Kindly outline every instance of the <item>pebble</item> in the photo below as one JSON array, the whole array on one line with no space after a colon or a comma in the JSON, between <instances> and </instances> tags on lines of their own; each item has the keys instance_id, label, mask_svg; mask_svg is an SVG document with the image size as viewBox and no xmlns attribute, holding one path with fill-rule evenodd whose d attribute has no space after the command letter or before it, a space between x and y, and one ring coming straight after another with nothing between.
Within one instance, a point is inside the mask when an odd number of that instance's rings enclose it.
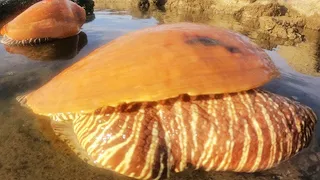
<instances>
[{"instance_id":1,"label":"pebble","mask_svg":"<svg viewBox=\"0 0 320 180\"><path fill-rule=\"evenodd\" d=\"M5 73L7 74L5 75L10 76L12 76L16 73L11 71L10 71Z\"/></svg>"},{"instance_id":2,"label":"pebble","mask_svg":"<svg viewBox=\"0 0 320 180\"><path fill-rule=\"evenodd\" d=\"M310 154L309 157L310 160L314 162L316 162L320 160L316 154Z\"/></svg>"}]
</instances>

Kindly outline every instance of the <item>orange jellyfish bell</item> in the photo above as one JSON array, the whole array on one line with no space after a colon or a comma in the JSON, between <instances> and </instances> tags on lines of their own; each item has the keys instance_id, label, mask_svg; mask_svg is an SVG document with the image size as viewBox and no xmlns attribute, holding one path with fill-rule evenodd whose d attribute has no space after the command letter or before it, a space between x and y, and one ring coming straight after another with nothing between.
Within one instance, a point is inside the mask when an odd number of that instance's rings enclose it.
<instances>
[{"instance_id":1,"label":"orange jellyfish bell","mask_svg":"<svg viewBox=\"0 0 320 180\"><path fill-rule=\"evenodd\" d=\"M82 25L84 24L86 17L85 10L79 6L75 3L68 0L43 0L33 5L19 15L7 24L3 26L1 30L1 34L5 37L0 41L5 44L14 45L23 44L21 45L30 44L34 44L44 42L53 39L59 39L69 37L78 34Z\"/></svg>"}]
</instances>

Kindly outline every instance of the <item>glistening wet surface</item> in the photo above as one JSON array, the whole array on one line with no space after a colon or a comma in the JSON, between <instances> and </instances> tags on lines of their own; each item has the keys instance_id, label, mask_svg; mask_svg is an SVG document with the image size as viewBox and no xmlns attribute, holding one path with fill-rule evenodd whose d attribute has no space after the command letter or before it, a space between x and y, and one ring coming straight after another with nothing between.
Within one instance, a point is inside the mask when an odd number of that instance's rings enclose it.
<instances>
[{"instance_id":1,"label":"glistening wet surface","mask_svg":"<svg viewBox=\"0 0 320 180\"><path fill-rule=\"evenodd\" d=\"M129 179L106 170L95 168L83 162L69 150L67 146L54 135L49 124L49 118L38 116L18 104L15 99L17 95L24 93L40 86L49 80L63 69L77 61L98 47L127 32L158 24L160 22L151 16L141 19L132 16L123 11L115 11L103 10L95 13L96 17L93 21L87 23L83 26L82 31L78 36L61 41L37 47L7 47L0 44L0 179L10 180L15 179L23 180L46 179L59 180L63 179L94 180ZM197 180L208 179L305 179L317 179L320 175L319 171L320 167L320 127L318 123L317 128L317 136L310 147L299 154L292 159L270 170L253 174L221 172L187 171L177 174L172 174L172 179L193 179ZM281 77L264 86L268 90L297 100L313 108L320 117L320 77L300 73L288 65L288 60L280 56L279 48L273 49L274 45L267 52L281 71ZM220 21L214 21L207 24L215 25L221 25ZM306 67L314 68L314 66L307 63Z\"/></svg>"}]
</instances>

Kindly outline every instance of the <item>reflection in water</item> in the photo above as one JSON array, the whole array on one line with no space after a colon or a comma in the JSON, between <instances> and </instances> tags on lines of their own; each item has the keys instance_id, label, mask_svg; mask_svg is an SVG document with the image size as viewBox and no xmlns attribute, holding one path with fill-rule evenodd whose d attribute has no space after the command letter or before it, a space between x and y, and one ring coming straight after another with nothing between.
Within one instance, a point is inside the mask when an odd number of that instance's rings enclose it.
<instances>
[{"instance_id":1,"label":"reflection in water","mask_svg":"<svg viewBox=\"0 0 320 180\"><path fill-rule=\"evenodd\" d=\"M84 32L80 32L80 33L74 36L63 39L58 39L51 42L41 44L34 46L12 46L4 45L7 52L8 52L12 54L20 54L25 56L33 60L47 61L56 60L67 60L72 58L76 56L79 52L87 43L87 36Z\"/></svg>"},{"instance_id":2,"label":"reflection in water","mask_svg":"<svg viewBox=\"0 0 320 180\"><path fill-rule=\"evenodd\" d=\"M159 11L153 14L149 14L150 18L142 19L129 15L123 11L119 12L102 11L96 13L96 19L84 25L82 29L88 37L88 44L75 57L68 61L30 61L27 56L20 56L6 52L3 45L0 45L0 179L92 179L96 180L129 179L116 175L109 171L94 168L79 160L68 148L65 144L57 139L45 118L36 115L22 107L15 101L15 96L41 86L68 65L77 61L98 47L123 34L131 31L161 23L176 21L191 21L226 27L249 35L254 32L245 28L238 23L223 17L219 18L206 19L202 16L195 16L188 14L169 12L164 13ZM291 160L271 170L252 174L220 172L187 171L175 175L170 179L177 180L204 180L208 179L239 180L249 180L292 179L296 180L305 179L317 179L320 175L316 170L320 168L319 160L320 156L320 147L315 141L311 147ZM287 58L280 57L278 51L267 51L281 71L282 77L265 86L268 90L297 100L313 108L320 118L320 77L315 77L298 73L285 63ZM320 122L317 127L318 142L320 135ZM311 51L300 51L301 54L309 54ZM312 57L304 56L312 61Z\"/></svg>"}]
</instances>

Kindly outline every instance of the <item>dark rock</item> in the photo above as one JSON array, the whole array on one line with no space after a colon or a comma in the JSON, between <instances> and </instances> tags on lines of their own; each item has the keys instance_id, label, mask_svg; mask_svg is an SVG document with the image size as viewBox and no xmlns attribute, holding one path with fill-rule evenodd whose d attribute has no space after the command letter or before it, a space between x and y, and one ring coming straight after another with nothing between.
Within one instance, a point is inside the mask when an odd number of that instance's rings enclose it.
<instances>
[{"instance_id":1,"label":"dark rock","mask_svg":"<svg viewBox=\"0 0 320 180\"><path fill-rule=\"evenodd\" d=\"M87 15L92 15L94 11L94 8L95 4L93 0L70 0L72 1L77 3L77 4L85 9Z\"/></svg>"},{"instance_id":2,"label":"dark rock","mask_svg":"<svg viewBox=\"0 0 320 180\"><path fill-rule=\"evenodd\" d=\"M234 14L235 18L241 21L245 21L249 19L254 19L263 16L279 16L284 14L282 6L280 4L272 2L270 3L262 4L258 2L256 2L242 8Z\"/></svg>"},{"instance_id":3,"label":"dark rock","mask_svg":"<svg viewBox=\"0 0 320 180\"><path fill-rule=\"evenodd\" d=\"M305 23L304 19L300 18L295 18L295 19L288 17L283 16L277 17L273 17L265 16L259 18L259 30L265 33L267 33L273 36L285 39L294 40L298 42L302 42L304 40L302 34Z\"/></svg>"},{"instance_id":4,"label":"dark rock","mask_svg":"<svg viewBox=\"0 0 320 180\"><path fill-rule=\"evenodd\" d=\"M150 4L148 0L140 0L138 3L138 8L143 12L144 12L149 10Z\"/></svg>"},{"instance_id":5,"label":"dark rock","mask_svg":"<svg viewBox=\"0 0 320 180\"><path fill-rule=\"evenodd\" d=\"M167 1L168 0L153 0L153 2L157 7L161 7L165 5Z\"/></svg>"}]
</instances>

